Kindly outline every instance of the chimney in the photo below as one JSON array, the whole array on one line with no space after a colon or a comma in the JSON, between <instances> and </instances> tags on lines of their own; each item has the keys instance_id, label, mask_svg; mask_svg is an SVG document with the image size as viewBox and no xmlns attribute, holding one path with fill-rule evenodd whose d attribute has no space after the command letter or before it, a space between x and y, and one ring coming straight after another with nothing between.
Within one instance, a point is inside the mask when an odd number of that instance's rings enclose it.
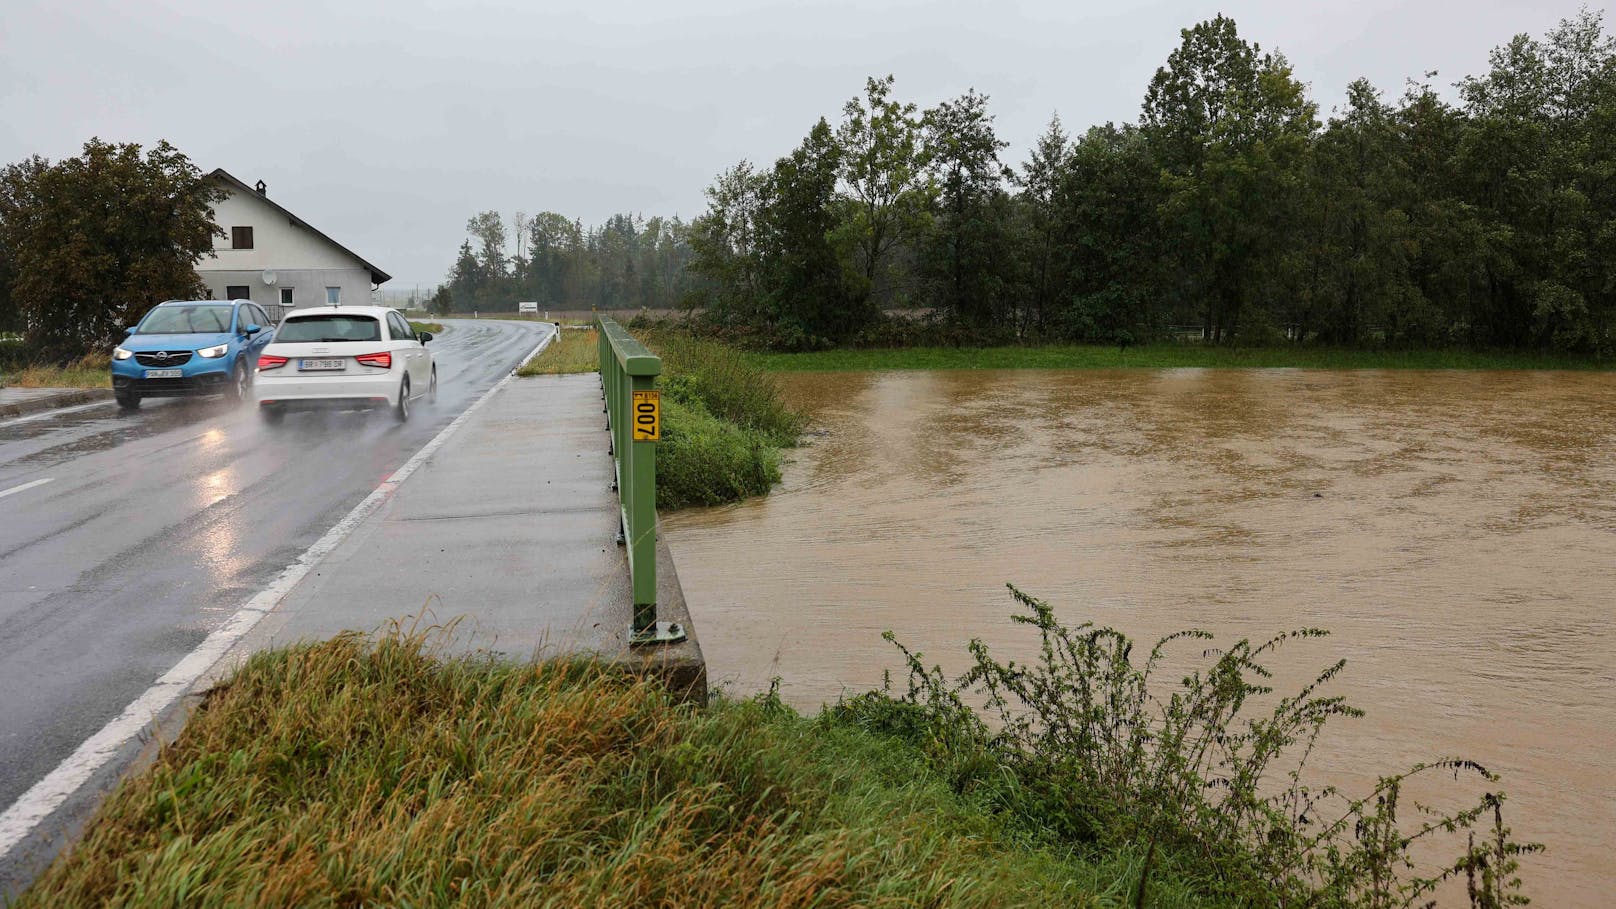
<instances>
[{"instance_id":1,"label":"chimney","mask_svg":"<svg viewBox=\"0 0 1616 909\"><path fill-rule=\"evenodd\" d=\"M256 181L255 187L256 191L261 195L267 196L267 188L266 183L262 180Z\"/></svg>"}]
</instances>

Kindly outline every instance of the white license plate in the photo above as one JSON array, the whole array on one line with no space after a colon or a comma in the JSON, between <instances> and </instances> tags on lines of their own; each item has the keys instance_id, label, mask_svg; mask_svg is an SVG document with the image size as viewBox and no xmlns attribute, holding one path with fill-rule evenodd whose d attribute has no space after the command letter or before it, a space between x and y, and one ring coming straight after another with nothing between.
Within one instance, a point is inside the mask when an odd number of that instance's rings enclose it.
<instances>
[{"instance_id":1,"label":"white license plate","mask_svg":"<svg viewBox=\"0 0 1616 909\"><path fill-rule=\"evenodd\" d=\"M183 376L183 370L179 369L148 369L144 371L144 378L150 379L169 378L179 378Z\"/></svg>"},{"instance_id":2,"label":"white license plate","mask_svg":"<svg viewBox=\"0 0 1616 909\"><path fill-rule=\"evenodd\" d=\"M299 369L303 371L334 370L344 370L346 361L342 359L302 359L299 364Z\"/></svg>"}]
</instances>

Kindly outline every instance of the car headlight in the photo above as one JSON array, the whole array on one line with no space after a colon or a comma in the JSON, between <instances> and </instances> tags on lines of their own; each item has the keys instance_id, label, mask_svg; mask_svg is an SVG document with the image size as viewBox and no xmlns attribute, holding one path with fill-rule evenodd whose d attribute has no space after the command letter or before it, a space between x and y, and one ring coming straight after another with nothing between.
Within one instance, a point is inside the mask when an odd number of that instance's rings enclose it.
<instances>
[{"instance_id":1,"label":"car headlight","mask_svg":"<svg viewBox=\"0 0 1616 909\"><path fill-rule=\"evenodd\" d=\"M113 352L113 358L116 360L126 360L133 356L133 352L116 346Z\"/></svg>"},{"instance_id":2,"label":"car headlight","mask_svg":"<svg viewBox=\"0 0 1616 909\"><path fill-rule=\"evenodd\" d=\"M217 358L225 355L229 346L227 343L211 347L197 350L198 355L204 358Z\"/></svg>"}]
</instances>

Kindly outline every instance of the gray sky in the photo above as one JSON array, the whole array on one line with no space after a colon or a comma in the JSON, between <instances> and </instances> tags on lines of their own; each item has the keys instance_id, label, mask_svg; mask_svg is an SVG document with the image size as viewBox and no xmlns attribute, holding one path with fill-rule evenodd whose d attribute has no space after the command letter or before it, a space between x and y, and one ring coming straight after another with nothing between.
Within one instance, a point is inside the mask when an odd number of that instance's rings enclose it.
<instances>
[{"instance_id":1,"label":"gray sky","mask_svg":"<svg viewBox=\"0 0 1616 909\"><path fill-rule=\"evenodd\" d=\"M1235 18L1245 38L1285 53L1326 114L1360 74L1395 98L1407 77L1438 69L1440 86L1485 68L1487 51L1519 31L1539 35L1580 8L1579 0L1280 2L939 2L648 2L549 3L382 0L343 3L296 0L248 4L203 0L8 0L0 24L0 161L71 156L93 134L112 141L171 141L205 169L223 167L249 183L263 178L275 199L394 275L390 291L442 281L472 213L555 210L593 224L620 210L692 218L704 209L702 190L717 172L742 158L767 163L790 150L820 115L833 119L869 75L896 73L898 95L925 106L973 87L989 95L1009 161L1017 163L1055 110L1072 131L1106 120L1136 120L1147 80L1179 40L1179 30L1221 11Z\"/></svg>"}]
</instances>

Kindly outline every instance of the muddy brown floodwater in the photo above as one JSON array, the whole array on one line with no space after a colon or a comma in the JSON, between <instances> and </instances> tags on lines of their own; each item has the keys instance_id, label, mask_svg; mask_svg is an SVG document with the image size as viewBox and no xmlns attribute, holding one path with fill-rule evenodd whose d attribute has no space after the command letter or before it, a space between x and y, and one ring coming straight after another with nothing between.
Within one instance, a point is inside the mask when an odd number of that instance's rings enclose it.
<instances>
[{"instance_id":1,"label":"muddy brown floodwater","mask_svg":"<svg viewBox=\"0 0 1616 909\"><path fill-rule=\"evenodd\" d=\"M881 684L884 670L902 671L883 630L953 670L964 666L963 646L977 636L1002 655L1031 656L1034 642L1010 621L1006 581L1051 602L1067 622L1097 621L1146 640L1193 625L1228 641L1310 625L1331 629L1333 636L1282 651L1280 664L1303 674L1344 655L1350 664L1333 688L1369 712L1330 731L1314 769L1351 791L1424 758L1467 756L1503 774L1515 834L1549 844L1549 853L1526 859L1536 906L1607 906L1616 885L1616 378L1612 373L1437 371L1140 370L896 372L786 375L787 396L811 416L817 433L789 456L783 484L771 495L739 506L677 513L664 522L714 679L739 695L759 691L779 675L783 695L804 710Z\"/></svg>"}]
</instances>

